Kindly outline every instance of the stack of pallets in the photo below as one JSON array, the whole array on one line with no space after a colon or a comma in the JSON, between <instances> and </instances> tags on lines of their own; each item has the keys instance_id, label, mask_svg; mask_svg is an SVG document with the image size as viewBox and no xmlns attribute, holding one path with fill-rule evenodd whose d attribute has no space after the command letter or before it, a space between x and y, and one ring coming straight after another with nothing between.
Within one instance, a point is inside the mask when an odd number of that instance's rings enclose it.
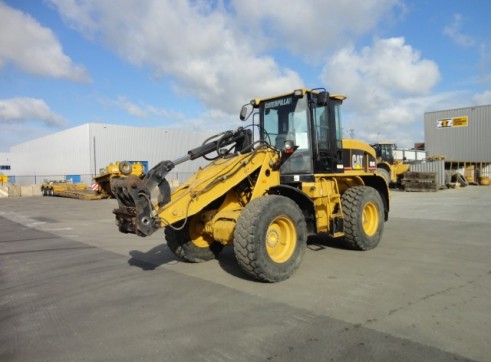
<instances>
[{"instance_id":1,"label":"stack of pallets","mask_svg":"<svg viewBox=\"0 0 491 362\"><path fill-rule=\"evenodd\" d=\"M439 186L437 181L436 172L406 172L402 181L402 184L406 192L436 192Z\"/></svg>"}]
</instances>

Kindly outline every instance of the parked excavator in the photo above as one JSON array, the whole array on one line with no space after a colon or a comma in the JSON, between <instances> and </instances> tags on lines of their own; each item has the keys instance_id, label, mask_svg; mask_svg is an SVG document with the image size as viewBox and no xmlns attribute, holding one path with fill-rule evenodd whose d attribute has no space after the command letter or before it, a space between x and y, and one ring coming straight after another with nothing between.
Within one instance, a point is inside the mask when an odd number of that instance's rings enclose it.
<instances>
[{"instance_id":1,"label":"parked excavator","mask_svg":"<svg viewBox=\"0 0 491 362\"><path fill-rule=\"evenodd\" d=\"M168 248L178 257L189 262L200 262L214 259L225 245L232 245L240 268L253 279L265 282L280 282L292 276L301 263L309 236L323 233L351 249L368 250L378 246L389 212L389 189L383 177L377 173L375 152L368 144L355 140L341 139L341 105L346 97L332 94L322 89L300 89L278 96L252 100L241 109L240 120L252 120L248 126L224 132L206 140L203 144L179 158L160 162L142 177L131 175L111 178L111 189L118 202L118 207L113 211L120 231L145 237L164 227ZM165 177L177 164L203 157L210 162L171 193L169 184ZM152 200L153 191L158 194L157 200Z\"/></svg>"}]
</instances>

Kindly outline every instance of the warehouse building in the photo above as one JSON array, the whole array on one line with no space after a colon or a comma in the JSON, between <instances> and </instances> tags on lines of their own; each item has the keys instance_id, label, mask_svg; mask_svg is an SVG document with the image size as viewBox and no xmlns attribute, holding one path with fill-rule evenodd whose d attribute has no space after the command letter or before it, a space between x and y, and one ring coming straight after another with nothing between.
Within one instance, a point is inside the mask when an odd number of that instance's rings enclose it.
<instances>
[{"instance_id":1,"label":"warehouse building","mask_svg":"<svg viewBox=\"0 0 491 362\"><path fill-rule=\"evenodd\" d=\"M0 153L0 165L4 174L8 176L9 182L24 185L41 183L45 180L65 180L70 179L74 182L82 182L90 185L94 176L100 173L101 169L117 161L137 161L142 163L147 170L164 160L175 160L186 154L188 150L198 147L206 139L216 132L198 132L181 129L156 127L150 128L88 123L10 147L10 153ZM198 167L206 165L206 161L201 158L180 164L169 174L168 178L183 181L193 174Z\"/></svg>"},{"instance_id":2,"label":"warehouse building","mask_svg":"<svg viewBox=\"0 0 491 362\"><path fill-rule=\"evenodd\" d=\"M24 185L41 183L45 180L70 180L91 184L93 176L99 174L100 170L111 163L124 160L142 162L147 170L163 160L175 160L186 154L188 150L198 146L216 132L198 132L181 129L156 127L151 128L89 123L65 130L11 147L10 153L0 153L0 175L7 176L9 182ZM487 105L424 113L425 150L428 157L444 157L446 170L455 170L476 180L481 176L491 176L491 105ZM192 175L198 167L206 165L207 161L201 158L178 165L167 178L183 181Z\"/></svg>"},{"instance_id":3,"label":"warehouse building","mask_svg":"<svg viewBox=\"0 0 491 362\"><path fill-rule=\"evenodd\" d=\"M491 105L479 106L431 112L424 113L425 148L429 157L444 157L446 170L457 170L468 178L476 180L482 176L491 177Z\"/></svg>"}]
</instances>

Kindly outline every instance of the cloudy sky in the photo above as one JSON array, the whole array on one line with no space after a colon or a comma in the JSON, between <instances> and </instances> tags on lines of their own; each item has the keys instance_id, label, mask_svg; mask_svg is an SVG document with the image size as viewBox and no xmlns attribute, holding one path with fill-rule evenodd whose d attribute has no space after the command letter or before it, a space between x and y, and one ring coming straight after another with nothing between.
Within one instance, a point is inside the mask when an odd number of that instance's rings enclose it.
<instances>
[{"instance_id":1,"label":"cloudy sky","mask_svg":"<svg viewBox=\"0 0 491 362\"><path fill-rule=\"evenodd\" d=\"M425 112L491 103L491 2L487 0L315 0L309 1L273 0L0 0L0 152L7 152L12 145L85 123L104 123L150 127L183 127L196 130L225 130L241 126L238 116L241 106L253 98L265 97L303 87L309 88L324 87L330 92L345 94L343 129L345 135L369 142L380 140L393 141L406 148L424 140L423 119Z\"/></svg>"}]
</instances>

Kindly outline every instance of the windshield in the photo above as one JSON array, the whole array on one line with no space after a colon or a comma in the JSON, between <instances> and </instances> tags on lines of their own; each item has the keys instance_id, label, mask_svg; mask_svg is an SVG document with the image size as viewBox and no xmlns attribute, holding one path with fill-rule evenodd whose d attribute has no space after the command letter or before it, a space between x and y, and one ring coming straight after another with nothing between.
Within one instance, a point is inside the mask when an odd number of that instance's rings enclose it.
<instances>
[{"instance_id":1,"label":"windshield","mask_svg":"<svg viewBox=\"0 0 491 362\"><path fill-rule=\"evenodd\" d=\"M292 140L298 148L288 161L283 165L281 169L283 173L305 173L312 172L312 157L311 153L308 105L306 96L300 98L291 96L265 101L261 106L261 114L263 130L263 139L278 149L283 149L285 140Z\"/></svg>"}]
</instances>

